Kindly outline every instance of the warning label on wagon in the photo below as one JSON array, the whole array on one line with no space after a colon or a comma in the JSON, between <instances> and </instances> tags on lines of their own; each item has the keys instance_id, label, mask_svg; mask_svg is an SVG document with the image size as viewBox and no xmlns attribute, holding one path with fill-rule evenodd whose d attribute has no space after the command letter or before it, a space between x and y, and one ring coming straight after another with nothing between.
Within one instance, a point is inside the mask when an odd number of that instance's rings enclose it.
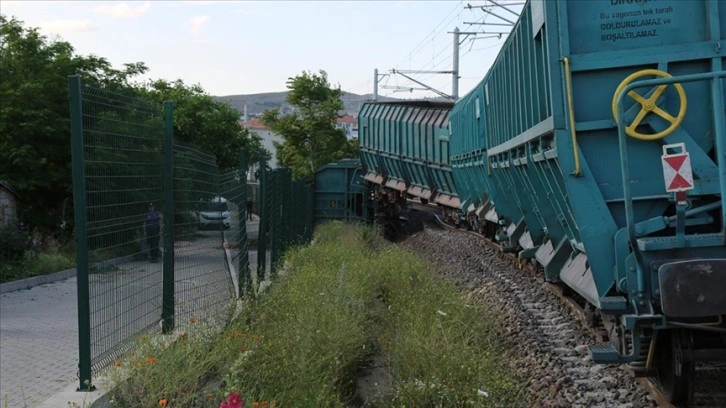
<instances>
[{"instance_id":1,"label":"warning label on wagon","mask_svg":"<svg viewBox=\"0 0 726 408\"><path fill-rule=\"evenodd\" d=\"M618 10L618 5L620 5L621 0L611 0L611 8L606 10L602 10L599 15L601 35L601 42L614 42L632 40L641 38L658 37L672 22L671 17L674 11L673 6L661 7L653 6L635 10Z\"/></svg>"}]
</instances>

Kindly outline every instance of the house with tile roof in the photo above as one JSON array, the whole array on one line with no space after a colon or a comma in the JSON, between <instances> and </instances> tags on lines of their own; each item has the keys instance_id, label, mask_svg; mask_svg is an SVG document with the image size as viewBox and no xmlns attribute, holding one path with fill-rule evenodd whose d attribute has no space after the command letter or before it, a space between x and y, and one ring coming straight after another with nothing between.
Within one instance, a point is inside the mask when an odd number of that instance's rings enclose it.
<instances>
[{"instance_id":1,"label":"house with tile roof","mask_svg":"<svg viewBox=\"0 0 726 408\"><path fill-rule=\"evenodd\" d=\"M336 127L343 129L346 133L348 139L358 139L358 122L357 118L352 116L347 115L338 118L336 122Z\"/></svg>"}]
</instances>

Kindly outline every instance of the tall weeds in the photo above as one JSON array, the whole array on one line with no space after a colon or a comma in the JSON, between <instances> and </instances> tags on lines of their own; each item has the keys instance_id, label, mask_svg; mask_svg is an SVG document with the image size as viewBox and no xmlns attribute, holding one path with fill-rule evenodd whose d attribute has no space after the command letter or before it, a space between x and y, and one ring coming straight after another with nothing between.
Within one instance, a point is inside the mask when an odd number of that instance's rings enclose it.
<instances>
[{"instance_id":1,"label":"tall weeds","mask_svg":"<svg viewBox=\"0 0 726 408\"><path fill-rule=\"evenodd\" d=\"M315 245L290 250L285 257L286 269L277 282L255 302L250 302L222 336L218 336L206 346L196 344L185 352L188 358L169 357L164 353L177 353L181 357L192 342L180 342L157 353L157 362L139 367L129 364L128 379L117 388L117 395L139 395L124 387L147 390L148 395L133 400L115 399L131 406L152 405L163 397L170 406L217 406L228 393L239 392L249 405L287 407L405 406L436 407L484 406L509 407L524 404L501 355L502 346L488 329L497 323L495 314L465 300L453 286L432 273L431 266L414 255L382 242L370 228L329 223L316 230ZM372 376L373 390L362 390L359 379ZM158 381L165 373L169 382L163 385ZM380 365L370 374L373 364Z\"/></svg>"}]
</instances>

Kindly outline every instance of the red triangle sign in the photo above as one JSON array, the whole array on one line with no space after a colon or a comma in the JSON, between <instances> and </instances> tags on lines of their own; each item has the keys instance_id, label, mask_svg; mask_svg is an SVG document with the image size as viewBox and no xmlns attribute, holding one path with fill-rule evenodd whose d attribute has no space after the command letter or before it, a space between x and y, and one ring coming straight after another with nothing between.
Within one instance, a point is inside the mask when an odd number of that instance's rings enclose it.
<instances>
[{"instance_id":1,"label":"red triangle sign","mask_svg":"<svg viewBox=\"0 0 726 408\"><path fill-rule=\"evenodd\" d=\"M668 188L668 190L672 190L684 188L692 188L692 186L690 182L683 177L678 173L676 173L671 183Z\"/></svg>"},{"instance_id":2,"label":"red triangle sign","mask_svg":"<svg viewBox=\"0 0 726 408\"><path fill-rule=\"evenodd\" d=\"M684 154L682 155L663 157L663 160L669 164L672 168L678 172L688 156Z\"/></svg>"}]
</instances>

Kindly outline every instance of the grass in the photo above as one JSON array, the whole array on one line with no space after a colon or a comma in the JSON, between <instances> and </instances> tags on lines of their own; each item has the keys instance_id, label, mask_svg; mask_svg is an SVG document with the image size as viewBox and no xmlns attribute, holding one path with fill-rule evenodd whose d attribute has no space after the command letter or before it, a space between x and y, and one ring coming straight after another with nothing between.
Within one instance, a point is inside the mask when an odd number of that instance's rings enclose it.
<instances>
[{"instance_id":1,"label":"grass","mask_svg":"<svg viewBox=\"0 0 726 408\"><path fill-rule=\"evenodd\" d=\"M372 229L329 223L316 230L315 245L294 249L285 256L285 273L258 300L247 303L240 314L221 334L203 329L181 335L139 339L132 352L111 369L115 376L114 405L126 407L157 407L163 399L169 407L218 407L228 394L239 391L247 406L306 407L336 407L359 406L399 407L526 406L527 402L517 386L503 356L503 346L489 328L498 324L495 314L464 298L449 282L431 273L432 267L415 255L380 241ZM379 384L367 388L358 384L363 375ZM381 365L369 374L372 365Z\"/></svg>"},{"instance_id":2,"label":"grass","mask_svg":"<svg viewBox=\"0 0 726 408\"><path fill-rule=\"evenodd\" d=\"M3 263L0 267L0 283L4 283L26 278L43 275L75 267L75 261L73 257L62 253L49 253L43 252L27 251L24 256L22 261L11 262Z\"/></svg>"}]
</instances>

